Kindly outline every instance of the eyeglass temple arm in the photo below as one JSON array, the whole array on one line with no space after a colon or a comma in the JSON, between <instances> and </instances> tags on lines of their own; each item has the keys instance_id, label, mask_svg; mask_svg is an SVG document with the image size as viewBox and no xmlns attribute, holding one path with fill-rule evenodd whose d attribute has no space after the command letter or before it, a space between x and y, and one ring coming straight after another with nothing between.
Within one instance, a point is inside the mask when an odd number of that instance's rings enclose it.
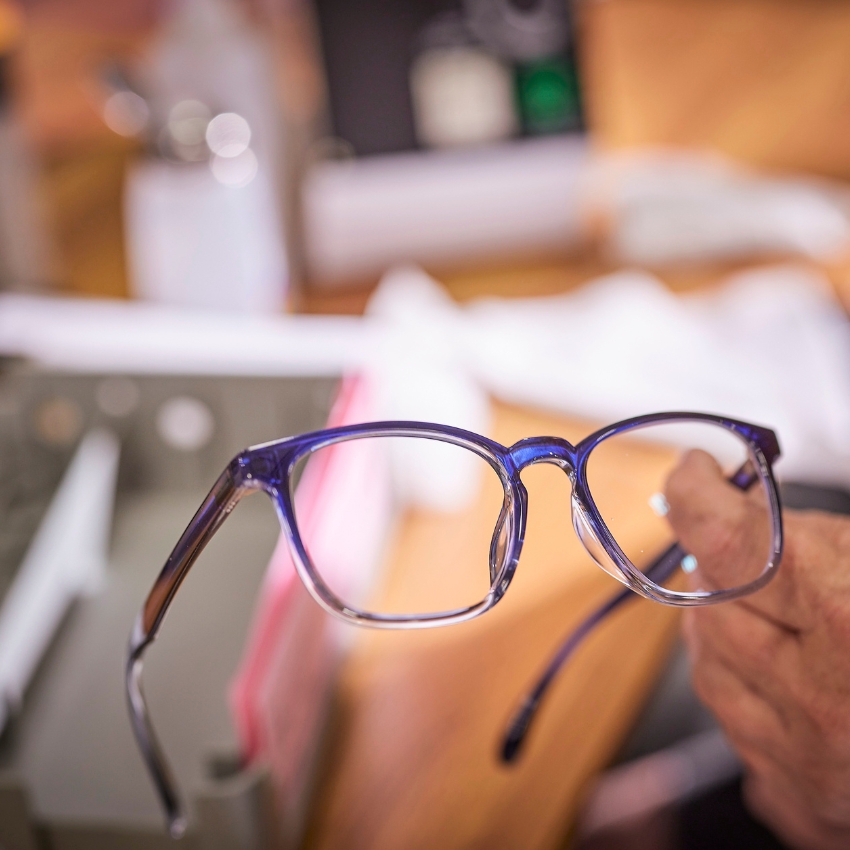
<instances>
[{"instance_id":1,"label":"eyeglass temple arm","mask_svg":"<svg viewBox=\"0 0 850 850\"><path fill-rule=\"evenodd\" d=\"M180 837L186 829L186 818L171 769L163 754L152 726L141 684L144 651L155 639L167 611L180 585L201 552L242 496L254 489L237 483L234 476L239 471L230 466L217 481L173 550L149 594L133 629L127 653L125 686L133 732L166 813L169 832L174 839Z\"/></svg>"},{"instance_id":2,"label":"eyeglass temple arm","mask_svg":"<svg viewBox=\"0 0 850 850\"><path fill-rule=\"evenodd\" d=\"M510 763L516 759L540 704L549 687L565 664L596 626L610 614L626 602L638 596L630 589L625 589L616 594L592 613L572 631L558 649L534 687L520 704L509 724L502 743L500 754L503 762ZM656 583L661 583L677 569L686 553L678 543L673 543L645 570L646 576ZM749 463L744 463L729 479L730 483L742 490L748 490L758 478ZM774 456L768 458L771 462L778 453L778 445Z\"/></svg>"},{"instance_id":3,"label":"eyeglass temple arm","mask_svg":"<svg viewBox=\"0 0 850 850\"><path fill-rule=\"evenodd\" d=\"M611 613L627 602L638 597L631 589L624 589L612 597L595 610L572 631L558 649L535 686L521 703L510 722L501 747L501 757L503 761L509 763L515 760L543 697L563 666L581 645L586 637ZM648 577L657 582L662 581L675 571L685 554L684 550L675 542L659 557L647 571Z\"/></svg>"}]
</instances>

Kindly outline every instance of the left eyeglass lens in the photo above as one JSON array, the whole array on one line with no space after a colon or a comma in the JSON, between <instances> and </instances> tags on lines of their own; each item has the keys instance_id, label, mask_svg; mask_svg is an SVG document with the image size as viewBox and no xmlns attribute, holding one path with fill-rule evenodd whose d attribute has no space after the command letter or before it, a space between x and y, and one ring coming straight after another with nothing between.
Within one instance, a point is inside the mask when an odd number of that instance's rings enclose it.
<instances>
[{"instance_id":1,"label":"left eyeglass lens","mask_svg":"<svg viewBox=\"0 0 850 850\"><path fill-rule=\"evenodd\" d=\"M463 609L482 602L491 590L491 549L498 568L502 563L510 536L509 519L499 525L506 496L496 469L473 451L441 441L406 437L370 437L338 442L320 449L301 459L296 469L295 514L300 536L322 582L346 607L367 613L401 616L431 615Z\"/></svg>"},{"instance_id":2,"label":"left eyeglass lens","mask_svg":"<svg viewBox=\"0 0 850 850\"><path fill-rule=\"evenodd\" d=\"M592 450L587 463L587 480L591 496L611 534L629 560L658 584L668 589L683 591L734 589L751 583L760 577L771 560L773 548L773 521L768 489L758 477L745 493L722 481L712 486L720 490L695 494L687 500L691 510L703 510L706 506L717 505L712 521L718 525L710 546L699 558L686 550L670 575L663 578L649 574L648 569L656 557L676 540L670 521L666 482L685 451L694 450L702 451L704 463L715 464L727 480L742 468L752 471L756 468L747 443L734 432L721 426L703 422L686 421L657 424L627 431L604 440Z\"/></svg>"}]
</instances>

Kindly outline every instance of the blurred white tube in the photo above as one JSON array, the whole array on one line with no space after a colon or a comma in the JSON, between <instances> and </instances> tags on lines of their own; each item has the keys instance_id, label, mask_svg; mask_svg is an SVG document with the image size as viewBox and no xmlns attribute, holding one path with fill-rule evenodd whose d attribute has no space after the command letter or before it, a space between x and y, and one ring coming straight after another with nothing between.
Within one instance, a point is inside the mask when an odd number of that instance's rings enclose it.
<instances>
[{"instance_id":1,"label":"blurred white tube","mask_svg":"<svg viewBox=\"0 0 850 850\"><path fill-rule=\"evenodd\" d=\"M485 258L489 261L507 256L563 250L579 240L581 232L578 197L579 178L586 159L586 144L580 136L528 140L468 151L438 151L383 156L351 161L329 161L316 164L306 176L303 193L307 253L312 273L322 283L375 274L396 263L412 262L429 263Z\"/></svg>"},{"instance_id":2,"label":"blurred white tube","mask_svg":"<svg viewBox=\"0 0 850 850\"><path fill-rule=\"evenodd\" d=\"M719 157L672 150L649 150L596 157L587 172L583 194L591 211L609 224L608 247L619 262L654 267L674 263L701 262L769 255L799 255L829 261L850 249L850 198L840 186L801 177L774 177L751 172Z\"/></svg>"}]
</instances>

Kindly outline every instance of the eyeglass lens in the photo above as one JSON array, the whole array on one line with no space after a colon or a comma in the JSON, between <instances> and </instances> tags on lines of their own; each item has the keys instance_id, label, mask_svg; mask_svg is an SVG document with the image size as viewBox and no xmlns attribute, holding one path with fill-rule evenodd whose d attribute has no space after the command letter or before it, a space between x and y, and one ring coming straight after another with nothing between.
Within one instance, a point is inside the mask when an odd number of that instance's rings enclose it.
<instances>
[{"instance_id":1,"label":"eyeglass lens","mask_svg":"<svg viewBox=\"0 0 850 850\"><path fill-rule=\"evenodd\" d=\"M373 437L338 442L313 452L298 463L294 478L298 483L294 500L296 520L304 546L322 582L346 607L381 615L432 615L463 609L484 602L491 588L491 561L501 567L510 533L506 522L500 522L506 497L500 477L490 464L474 452L460 446L434 440L403 437ZM349 496L330 500L322 506L324 534L311 534L312 500L307 497L324 475L333 480L339 498L339 488L350 488ZM405 553L405 571L381 569L401 548ZM350 516L351 505L356 506L356 522ZM328 515L334 511L347 511L345 516Z\"/></svg>"},{"instance_id":2,"label":"eyeglass lens","mask_svg":"<svg viewBox=\"0 0 850 850\"><path fill-rule=\"evenodd\" d=\"M725 480L746 465L754 471L756 466L746 442L735 433L718 425L696 422L670 422L627 431L606 439L594 448L587 460L586 478L590 494L610 532L628 559L639 569L646 567L675 540L671 525L671 507L667 497L669 477L685 450L697 450L704 453L694 460L708 468L715 464ZM655 581L670 590L687 591L731 589L745 585L759 578L770 562L773 548L772 512L767 487L757 475L746 493L717 477L708 479L707 489L699 495L710 504L720 488L729 491L716 501L728 512L722 527L708 530L716 542L716 549L699 559L685 551L677 568L667 578Z\"/></svg>"}]
</instances>

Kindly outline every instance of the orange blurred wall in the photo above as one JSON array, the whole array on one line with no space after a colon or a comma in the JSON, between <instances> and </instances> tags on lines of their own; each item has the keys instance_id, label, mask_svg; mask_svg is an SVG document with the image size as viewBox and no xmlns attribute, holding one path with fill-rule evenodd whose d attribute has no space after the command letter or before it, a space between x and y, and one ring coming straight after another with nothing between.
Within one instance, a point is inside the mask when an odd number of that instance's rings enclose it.
<instances>
[{"instance_id":1,"label":"orange blurred wall","mask_svg":"<svg viewBox=\"0 0 850 850\"><path fill-rule=\"evenodd\" d=\"M757 166L777 170L800 170L843 178L850 177L850 3L839 0L588 0L581 7L584 82L589 121L600 146L681 145L716 150Z\"/></svg>"}]
</instances>

